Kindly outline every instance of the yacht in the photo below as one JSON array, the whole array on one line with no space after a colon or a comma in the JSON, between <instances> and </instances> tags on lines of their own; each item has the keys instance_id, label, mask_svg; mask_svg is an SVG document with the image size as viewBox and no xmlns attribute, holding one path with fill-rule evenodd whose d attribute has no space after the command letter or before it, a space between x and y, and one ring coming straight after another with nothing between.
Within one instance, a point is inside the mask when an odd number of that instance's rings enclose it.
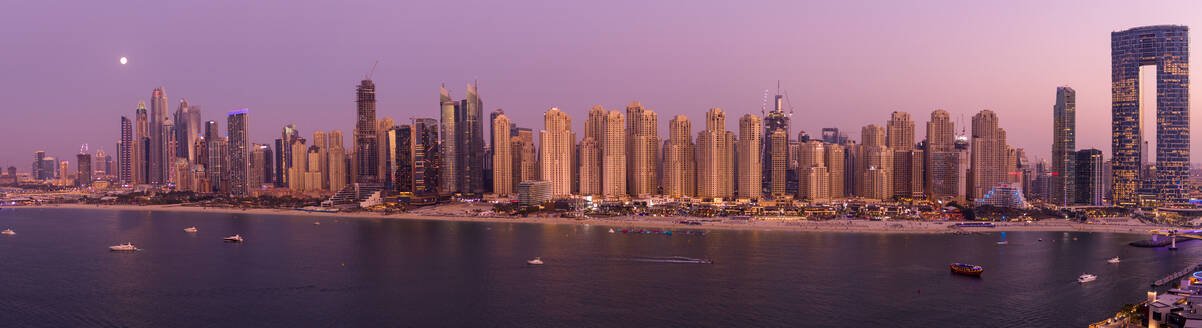
<instances>
[{"instance_id":1,"label":"yacht","mask_svg":"<svg viewBox=\"0 0 1202 328\"><path fill-rule=\"evenodd\" d=\"M1078 282L1083 283L1089 282L1093 281L1097 279L1097 277L1098 276L1087 273L1083 274L1078 278Z\"/></svg>"},{"instance_id":2,"label":"yacht","mask_svg":"<svg viewBox=\"0 0 1202 328\"><path fill-rule=\"evenodd\" d=\"M224 242L240 243L244 241L243 237L242 237L238 234L235 235L223 238Z\"/></svg>"},{"instance_id":3,"label":"yacht","mask_svg":"<svg viewBox=\"0 0 1202 328\"><path fill-rule=\"evenodd\" d=\"M541 257L537 257L535 258L526 262L530 265L543 265L544 263L541 259Z\"/></svg>"},{"instance_id":4,"label":"yacht","mask_svg":"<svg viewBox=\"0 0 1202 328\"><path fill-rule=\"evenodd\" d=\"M320 225L320 222L316 221L312 224L315 225Z\"/></svg>"},{"instance_id":5,"label":"yacht","mask_svg":"<svg viewBox=\"0 0 1202 328\"><path fill-rule=\"evenodd\" d=\"M138 251L139 249L135 247L132 243L127 242L127 243L119 245L111 246L109 247L111 251Z\"/></svg>"},{"instance_id":6,"label":"yacht","mask_svg":"<svg viewBox=\"0 0 1202 328\"><path fill-rule=\"evenodd\" d=\"M15 235L15 233L13 230L9 229L4 229L6 230L0 231L0 234L5 235Z\"/></svg>"},{"instance_id":7,"label":"yacht","mask_svg":"<svg viewBox=\"0 0 1202 328\"><path fill-rule=\"evenodd\" d=\"M199 230L194 226L186 228L183 230L186 232L192 233L195 233Z\"/></svg>"},{"instance_id":8,"label":"yacht","mask_svg":"<svg viewBox=\"0 0 1202 328\"><path fill-rule=\"evenodd\" d=\"M1108 259L1107 262L1110 263L1120 263L1120 261L1119 257L1113 257L1115 258Z\"/></svg>"},{"instance_id":9,"label":"yacht","mask_svg":"<svg viewBox=\"0 0 1202 328\"><path fill-rule=\"evenodd\" d=\"M1002 245L1007 245L1008 243L1008 241L1000 241L995 244Z\"/></svg>"},{"instance_id":10,"label":"yacht","mask_svg":"<svg viewBox=\"0 0 1202 328\"><path fill-rule=\"evenodd\" d=\"M615 230L611 228L612 229L609 229L608 233L615 233Z\"/></svg>"}]
</instances>

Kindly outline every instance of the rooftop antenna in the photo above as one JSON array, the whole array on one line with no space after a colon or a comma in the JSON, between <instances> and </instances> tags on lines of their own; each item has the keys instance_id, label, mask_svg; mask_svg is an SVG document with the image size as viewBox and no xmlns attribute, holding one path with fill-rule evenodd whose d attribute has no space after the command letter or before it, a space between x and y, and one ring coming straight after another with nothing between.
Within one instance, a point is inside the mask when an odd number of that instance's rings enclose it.
<instances>
[{"instance_id":1,"label":"rooftop antenna","mask_svg":"<svg viewBox=\"0 0 1202 328\"><path fill-rule=\"evenodd\" d=\"M379 60L376 60L371 69L366 77L367 80L371 80L371 79L374 75L374 71L376 68L379 62Z\"/></svg>"}]
</instances>

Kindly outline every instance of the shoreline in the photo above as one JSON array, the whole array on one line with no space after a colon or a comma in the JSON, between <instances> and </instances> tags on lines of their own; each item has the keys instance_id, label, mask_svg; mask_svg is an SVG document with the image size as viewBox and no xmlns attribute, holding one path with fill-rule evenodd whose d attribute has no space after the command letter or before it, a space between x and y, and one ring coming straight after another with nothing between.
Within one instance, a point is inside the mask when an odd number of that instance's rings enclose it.
<instances>
[{"instance_id":1,"label":"shoreline","mask_svg":"<svg viewBox=\"0 0 1202 328\"><path fill-rule=\"evenodd\" d=\"M179 212L237 214L280 215L321 218L352 219L380 219L499 223L588 225L608 226L614 228L626 228L688 230L772 231L803 232L918 234L944 234L958 232L1018 232L1022 231L1041 232L1098 232L1148 235L1150 229L1174 229L1177 227L1145 225L1115 225L1074 223L1063 220L1043 221L1032 223L996 222L995 228L947 228L952 222L837 220L821 221L804 221L784 223L776 222L707 222L702 225L685 225L676 222L683 220L704 219L709 218L675 217L665 217L634 219L625 217L578 219L529 217L461 216L422 215L406 213L388 215L376 212L336 213L305 212L292 209L250 209L164 205L111 205L54 204L50 205L8 207L13 208L35 208Z\"/></svg>"}]
</instances>

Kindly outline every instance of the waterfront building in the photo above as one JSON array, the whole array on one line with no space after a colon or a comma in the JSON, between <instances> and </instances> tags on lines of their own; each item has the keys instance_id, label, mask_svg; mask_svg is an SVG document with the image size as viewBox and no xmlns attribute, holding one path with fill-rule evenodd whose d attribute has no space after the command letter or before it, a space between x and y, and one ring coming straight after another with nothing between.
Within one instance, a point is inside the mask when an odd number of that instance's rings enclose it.
<instances>
[{"instance_id":1,"label":"waterfront building","mask_svg":"<svg viewBox=\"0 0 1202 328\"><path fill-rule=\"evenodd\" d=\"M193 146L200 133L201 126L200 117L199 106L190 106L187 100L181 98L179 106L173 116L175 135L177 142L175 152L177 158L185 158L190 162L194 162L196 157Z\"/></svg>"},{"instance_id":2,"label":"waterfront building","mask_svg":"<svg viewBox=\"0 0 1202 328\"><path fill-rule=\"evenodd\" d=\"M85 188L91 187L93 169L92 168L92 160L91 156L88 152L88 147L85 143L81 148L80 152L77 156L77 160L76 185Z\"/></svg>"},{"instance_id":3,"label":"waterfront building","mask_svg":"<svg viewBox=\"0 0 1202 328\"><path fill-rule=\"evenodd\" d=\"M244 108L227 112L227 128L228 136L227 153L228 151L226 166L230 194L241 196L248 194L250 186L248 182L249 163L248 159L250 148L249 135L248 110Z\"/></svg>"},{"instance_id":4,"label":"waterfront building","mask_svg":"<svg viewBox=\"0 0 1202 328\"><path fill-rule=\"evenodd\" d=\"M800 144L798 155L798 174L799 184L797 198L813 201L817 201L826 200L830 198L829 172L826 167L826 161L825 157L826 153L825 146L821 141L814 140Z\"/></svg>"},{"instance_id":5,"label":"waterfront building","mask_svg":"<svg viewBox=\"0 0 1202 328\"><path fill-rule=\"evenodd\" d=\"M574 154L575 136L571 129L571 120L569 116L557 108L553 107L544 114L544 130L540 131L540 149L539 164L541 180L551 183L551 196L557 198L571 195L573 178L572 167Z\"/></svg>"},{"instance_id":6,"label":"waterfront building","mask_svg":"<svg viewBox=\"0 0 1202 328\"><path fill-rule=\"evenodd\" d=\"M824 164L828 177L827 181L828 187L828 197L836 199L845 197L845 154L844 147L838 143L824 144L825 151L824 158Z\"/></svg>"},{"instance_id":7,"label":"waterfront building","mask_svg":"<svg viewBox=\"0 0 1202 328\"><path fill-rule=\"evenodd\" d=\"M763 158L762 153L763 136L762 121L760 117L753 114L746 114L739 120L740 132L737 151L738 179L738 186L737 191L739 198L752 199L761 199L763 194L763 183L762 172L763 166L761 162Z\"/></svg>"},{"instance_id":8,"label":"waterfront building","mask_svg":"<svg viewBox=\"0 0 1202 328\"><path fill-rule=\"evenodd\" d=\"M893 172L893 162L894 152L886 146L873 146L863 145L859 147L861 154L857 160L862 166L862 174L860 175L861 189L858 195L865 198L884 200L888 200L893 198L892 176Z\"/></svg>"},{"instance_id":9,"label":"waterfront building","mask_svg":"<svg viewBox=\"0 0 1202 328\"><path fill-rule=\"evenodd\" d=\"M664 142L663 161L663 193L669 197L691 197L695 195L695 146L692 141L691 122L683 115L676 115L669 123L669 138Z\"/></svg>"},{"instance_id":10,"label":"waterfront building","mask_svg":"<svg viewBox=\"0 0 1202 328\"><path fill-rule=\"evenodd\" d=\"M1104 182L1103 177L1105 160L1104 162L1102 151L1095 149L1083 149L1075 153L1074 165L1075 179L1075 186L1076 204L1098 206L1103 205L1104 191Z\"/></svg>"},{"instance_id":11,"label":"waterfront building","mask_svg":"<svg viewBox=\"0 0 1202 328\"><path fill-rule=\"evenodd\" d=\"M893 195L908 197L916 197L923 194L923 151L915 149L915 123L910 119L910 113L894 111L887 125L886 138L886 145L894 152L892 177Z\"/></svg>"},{"instance_id":12,"label":"waterfront building","mask_svg":"<svg viewBox=\"0 0 1202 328\"><path fill-rule=\"evenodd\" d=\"M975 206L980 206L987 205L996 207L1015 208L1023 209L1031 207L1026 200L1022 190L1018 187L1007 183L1001 183L992 188L975 201Z\"/></svg>"},{"instance_id":13,"label":"waterfront building","mask_svg":"<svg viewBox=\"0 0 1202 328\"><path fill-rule=\"evenodd\" d=\"M631 102L626 109L626 144L627 154L626 161L627 193L632 197L644 198L656 193L659 187L657 154L659 150L658 121L658 115L653 111L645 109L639 102Z\"/></svg>"},{"instance_id":14,"label":"waterfront building","mask_svg":"<svg viewBox=\"0 0 1202 328\"><path fill-rule=\"evenodd\" d=\"M533 131L528 128L515 128L516 134L511 140L511 152L515 154L513 166L514 168L514 176L513 181L517 182L538 180L540 172L538 166L538 158L539 154L534 144Z\"/></svg>"},{"instance_id":15,"label":"waterfront building","mask_svg":"<svg viewBox=\"0 0 1202 328\"><path fill-rule=\"evenodd\" d=\"M317 147L319 160L317 171L320 172L320 189L325 190L329 190L329 173L328 166L329 138L328 133L321 131L313 131L313 146Z\"/></svg>"},{"instance_id":16,"label":"waterfront building","mask_svg":"<svg viewBox=\"0 0 1202 328\"><path fill-rule=\"evenodd\" d=\"M225 192L229 190L225 173L226 167L226 162L228 154L226 150L227 144L227 138L223 136L214 136L206 141L208 141L207 149L208 153L207 165L205 170L210 188L207 192Z\"/></svg>"},{"instance_id":17,"label":"waterfront building","mask_svg":"<svg viewBox=\"0 0 1202 328\"><path fill-rule=\"evenodd\" d=\"M927 168L929 185L928 196L933 199L955 198L961 196L959 188L960 182L960 167L962 152L956 151L937 151L935 152L930 152L927 157L930 166Z\"/></svg>"},{"instance_id":18,"label":"waterfront building","mask_svg":"<svg viewBox=\"0 0 1202 328\"><path fill-rule=\"evenodd\" d=\"M514 174L513 169L514 162L510 126L512 124L508 117L498 110L492 114L492 120L490 125L492 155L493 167L492 191L499 196L507 196L516 191L516 187L513 181Z\"/></svg>"},{"instance_id":19,"label":"waterfront building","mask_svg":"<svg viewBox=\"0 0 1202 328\"><path fill-rule=\"evenodd\" d=\"M364 79L356 88L357 120L355 135L355 150L357 174L355 182L369 184L379 183L380 172L379 161L380 151L377 131L379 123L376 117L376 104L375 83L369 79ZM303 167L304 161L293 160L293 165L299 164ZM304 154L304 148L300 148L301 152L293 153L297 155ZM297 181L303 183L301 179L289 179L289 182ZM291 188L295 190L303 190L306 188ZM305 172L301 170L295 170L291 172ZM294 152L298 149L293 147Z\"/></svg>"},{"instance_id":20,"label":"waterfront building","mask_svg":"<svg viewBox=\"0 0 1202 328\"><path fill-rule=\"evenodd\" d=\"M764 115L763 120L763 125L764 129L763 136L769 140L775 131L782 130L785 137L784 143L784 147L774 148L771 140L764 144L761 173L763 181L763 185L762 189L766 190L774 197L779 197L785 195L785 188L788 183L787 181L776 181L778 178L782 180L788 179L788 173L779 176L772 174L774 162L774 158L784 158L787 163L788 159L788 139L791 134L791 126L790 117L791 113L785 113L784 108L784 98L779 89L779 84L777 92L774 98L773 106L772 110ZM782 188L781 192L778 194L774 191L778 185ZM783 151L783 154L775 151Z\"/></svg>"},{"instance_id":21,"label":"waterfront building","mask_svg":"<svg viewBox=\"0 0 1202 328\"><path fill-rule=\"evenodd\" d=\"M292 171L291 168L294 163L293 158L292 145L294 141L300 138L300 133L294 124L288 124L283 127L281 131L281 138L276 140L276 150L275 154L276 172L276 187L289 187L288 182L292 181L289 175ZM215 129L206 128L206 138L211 138L212 134L209 132Z\"/></svg>"},{"instance_id":22,"label":"waterfront building","mask_svg":"<svg viewBox=\"0 0 1202 328\"><path fill-rule=\"evenodd\" d=\"M528 206L540 205L544 203L548 202L552 199L553 187L551 181L533 180L528 181L524 181L518 184L518 197L519 205Z\"/></svg>"},{"instance_id":23,"label":"waterfront building","mask_svg":"<svg viewBox=\"0 0 1202 328\"><path fill-rule=\"evenodd\" d=\"M265 167L271 165L272 160L270 147L266 145L256 143L251 145L251 151L248 163L249 170L247 176L248 186L247 188L251 195L252 195L266 184L266 179L270 173Z\"/></svg>"},{"instance_id":24,"label":"waterfront building","mask_svg":"<svg viewBox=\"0 0 1202 328\"><path fill-rule=\"evenodd\" d=\"M458 168L459 164L457 161L458 157L457 146L463 136L457 135L457 115L459 111L460 103L452 100L449 92L444 85L440 89L440 124L442 139L440 145L441 177L439 192L444 196L453 194L458 191L460 173Z\"/></svg>"},{"instance_id":25,"label":"waterfront building","mask_svg":"<svg viewBox=\"0 0 1202 328\"><path fill-rule=\"evenodd\" d=\"M728 199L733 196L733 134L725 131L725 112L719 108L712 108L707 113L706 128L698 133L696 163L697 161L697 196L703 198L715 198Z\"/></svg>"},{"instance_id":26,"label":"waterfront building","mask_svg":"<svg viewBox=\"0 0 1202 328\"><path fill-rule=\"evenodd\" d=\"M580 193L583 195L603 195L604 191L602 186L604 181L605 169L604 161L605 159L604 151L605 141L605 124L608 113L602 106L594 106L589 109L585 124L584 138L592 138L596 145L596 153L597 153L595 166L598 171L595 176L589 177L596 180L595 182L599 189L587 194L584 189L584 184L588 183L592 185L593 181L581 181L581 188ZM581 168L592 167L581 163Z\"/></svg>"},{"instance_id":27,"label":"waterfront building","mask_svg":"<svg viewBox=\"0 0 1202 328\"><path fill-rule=\"evenodd\" d=\"M1161 203L1170 204L1183 203L1188 200L1187 194L1189 162L1189 50L1188 27L1176 25L1161 25L1140 27L1111 33L1112 93L1112 122L1113 190L1114 204L1122 206L1139 206L1138 192L1143 180ZM1142 125L1144 121L1141 110L1152 106L1156 109L1156 133L1155 176L1141 176L1142 159L1149 155L1143 145L1147 140ZM1140 97L1143 84L1153 81L1140 81L1140 67L1156 65L1155 84L1156 91L1155 104L1147 103Z\"/></svg>"},{"instance_id":28,"label":"waterfront building","mask_svg":"<svg viewBox=\"0 0 1202 328\"><path fill-rule=\"evenodd\" d=\"M163 88L159 87L152 91L150 114L148 125L149 129L149 150L147 159L148 163L148 183L155 184L162 184L166 182L167 160L167 136L164 132L164 124L170 121L167 116L167 108L168 102Z\"/></svg>"},{"instance_id":29,"label":"waterfront building","mask_svg":"<svg viewBox=\"0 0 1202 328\"><path fill-rule=\"evenodd\" d=\"M768 166L769 170L766 173L771 176L768 180L768 187L769 195L774 199L780 199L786 196L786 189L788 165L788 138L786 130L782 129L774 129L768 136L768 140L767 153L769 153L768 160L772 162Z\"/></svg>"},{"instance_id":30,"label":"waterfront building","mask_svg":"<svg viewBox=\"0 0 1202 328\"><path fill-rule=\"evenodd\" d=\"M395 145L391 143L395 140L389 137L389 132L396 128L396 122L391 118L385 117L377 121L376 131L377 151L376 184L389 189L394 189L395 187L393 179L395 166Z\"/></svg>"},{"instance_id":31,"label":"waterfront building","mask_svg":"<svg viewBox=\"0 0 1202 328\"><path fill-rule=\"evenodd\" d=\"M290 146L292 154L292 162L289 168L288 180L288 188L294 191L301 192L312 190L310 186L306 185L307 180L304 174L308 172L308 164L306 140L303 138L295 138Z\"/></svg>"},{"instance_id":32,"label":"waterfront building","mask_svg":"<svg viewBox=\"0 0 1202 328\"><path fill-rule=\"evenodd\" d=\"M468 84L465 98L459 102L455 115L457 136L456 140L455 155L457 163L458 180L459 186L458 191L462 193L481 195L485 191L483 178L484 160L483 129L483 103L478 93L476 85Z\"/></svg>"},{"instance_id":33,"label":"waterfront building","mask_svg":"<svg viewBox=\"0 0 1202 328\"><path fill-rule=\"evenodd\" d=\"M1051 147L1051 177L1048 189L1050 196L1045 202L1059 206L1067 206L1074 203L1075 190L1074 185L1075 179L1073 170L1074 166L1073 161L1075 153L1075 89L1063 86L1057 88L1055 104L1053 108L1053 141Z\"/></svg>"},{"instance_id":34,"label":"waterfront building","mask_svg":"<svg viewBox=\"0 0 1202 328\"><path fill-rule=\"evenodd\" d=\"M585 196L592 196L601 195L601 183L600 179L601 169L598 164L598 159L600 155L598 142L592 137L586 137L578 144L579 168L579 194ZM665 187L669 182L665 181Z\"/></svg>"},{"instance_id":35,"label":"waterfront building","mask_svg":"<svg viewBox=\"0 0 1202 328\"><path fill-rule=\"evenodd\" d=\"M121 116L120 123L120 140L118 144L117 179L121 184L133 184L133 152L135 148L134 142L133 125L132 121L127 116Z\"/></svg>"},{"instance_id":36,"label":"waterfront building","mask_svg":"<svg viewBox=\"0 0 1202 328\"><path fill-rule=\"evenodd\" d=\"M603 129L603 143L601 147L602 155L602 195L606 198L621 198L626 196L626 158L624 124L625 126L625 118L621 112L615 110L606 113Z\"/></svg>"},{"instance_id":37,"label":"waterfront building","mask_svg":"<svg viewBox=\"0 0 1202 328\"><path fill-rule=\"evenodd\" d=\"M949 160L955 156L948 154L955 152L954 140L955 142L954 125L949 114L944 110L940 109L932 112L926 126L926 135L925 146L923 150L924 158L924 168L923 172L924 180L924 191L930 199L955 196L954 189L946 185L936 185L936 183L954 182L956 180L954 167L956 163L936 162ZM938 168L940 172L933 172Z\"/></svg>"},{"instance_id":38,"label":"waterfront building","mask_svg":"<svg viewBox=\"0 0 1202 328\"><path fill-rule=\"evenodd\" d=\"M998 117L992 110L983 110L973 117L972 122L971 154L969 174L969 196L972 200L981 198L994 187L1007 182L1006 159L1006 141L1005 131L998 126Z\"/></svg>"},{"instance_id":39,"label":"waterfront building","mask_svg":"<svg viewBox=\"0 0 1202 328\"><path fill-rule=\"evenodd\" d=\"M149 183L150 132L149 127L149 121L145 102L139 101L135 111L135 126L134 124L135 137L131 154L132 158L131 178L132 184L145 184Z\"/></svg>"}]
</instances>

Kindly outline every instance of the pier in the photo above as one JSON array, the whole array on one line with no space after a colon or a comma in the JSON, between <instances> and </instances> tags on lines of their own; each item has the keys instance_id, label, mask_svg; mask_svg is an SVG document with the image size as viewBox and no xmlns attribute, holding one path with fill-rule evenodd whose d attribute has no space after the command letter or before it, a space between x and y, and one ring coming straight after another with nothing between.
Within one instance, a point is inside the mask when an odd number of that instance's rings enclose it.
<instances>
[{"instance_id":1,"label":"pier","mask_svg":"<svg viewBox=\"0 0 1202 328\"><path fill-rule=\"evenodd\" d=\"M1152 285L1154 287L1159 287L1169 283L1175 281L1184 276L1193 272L1198 271L1198 267L1202 267L1202 263L1198 263L1187 267L1180 271L1172 273L1165 277L1155 281Z\"/></svg>"}]
</instances>

